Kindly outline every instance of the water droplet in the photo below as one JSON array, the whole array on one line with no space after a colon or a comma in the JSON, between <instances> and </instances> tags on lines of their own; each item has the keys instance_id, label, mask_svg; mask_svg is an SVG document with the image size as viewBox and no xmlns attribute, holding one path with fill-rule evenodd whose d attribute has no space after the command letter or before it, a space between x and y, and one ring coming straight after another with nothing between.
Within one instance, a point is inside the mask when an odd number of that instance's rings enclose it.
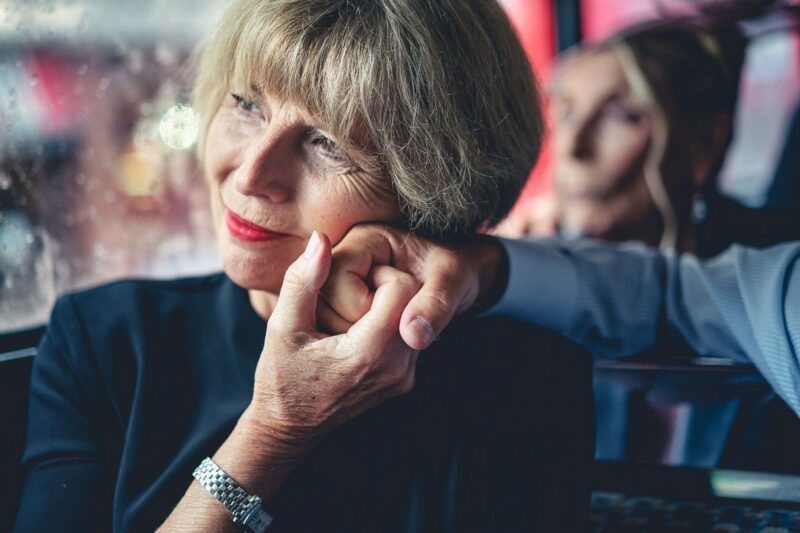
<instances>
[{"instance_id":1,"label":"water droplet","mask_svg":"<svg viewBox=\"0 0 800 533\"><path fill-rule=\"evenodd\" d=\"M128 60L128 68L130 73L135 74L139 74L143 70L144 62L143 53L139 50L133 50L129 53Z\"/></svg>"},{"instance_id":2,"label":"water droplet","mask_svg":"<svg viewBox=\"0 0 800 533\"><path fill-rule=\"evenodd\" d=\"M102 258L106 255L106 251L105 247L101 244L95 244L93 247L93 255L98 258Z\"/></svg>"},{"instance_id":3,"label":"water droplet","mask_svg":"<svg viewBox=\"0 0 800 533\"><path fill-rule=\"evenodd\" d=\"M110 80L106 77L105 77L101 79L99 83L99 87L100 91L106 91L108 88L110 84Z\"/></svg>"},{"instance_id":4,"label":"water droplet","mask_svg":"<svg viewBox=\"0 0 800 533\"><path fill-rule=\"evenodd\" d=\"M85 64L81 64L78 68L76 73L80 76L84 76L88 71L88 66Z\"/></svg>"},{"instance_id":5,"label":"water droplet","mask_svg":"<svg viewBox=\"0 0 800 533\"><path fill-rule=\"evenodd\" d=\"M35 235L34 237L33 233L27 232L25 236L25 240L26 244L30 245L34 243L35 239Z\"/></svg>"},{"instance_id":6,"label":"water droplet","mask_svg":"<svg viewBox=\"0 0 800 533\"><path fill-rule=\"evenodd\" d=\"M189 106L181 104L176 104L167 111L159 122L158 131L162 140L166 145L175 150L184 150L192 146L197 139L199 131L199 120L196 112Z\"/></svg>"},{"instance_id":7,"label":"water droplet","mask_svg":"<svg viewBox=\"0 0 800 533\"><path fill-rule=\"evenodd\" d=\"M9 190L11 187L12 183L11 179L8 175L4 174L0 174L0 190Z\"/></svg>"},{"instance_id":8,"label":"water droplet","mask_svg":"<svg viewBox=\"0 0 800 533\"><path fill-rule=\"evenodd\" d=\"M38 84L39 78L38 80L38 75L35 74L31 76L30 81L30 86L33 87L37 86Z\"/></svg>"}]
</instances>

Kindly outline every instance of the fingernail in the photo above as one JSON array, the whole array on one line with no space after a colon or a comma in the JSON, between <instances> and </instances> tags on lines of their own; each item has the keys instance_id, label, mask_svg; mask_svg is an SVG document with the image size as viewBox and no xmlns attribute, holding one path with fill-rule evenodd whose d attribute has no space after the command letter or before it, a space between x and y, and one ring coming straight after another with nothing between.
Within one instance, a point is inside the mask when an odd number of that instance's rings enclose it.
<instances>
[{"instance_id":1,"label":"fingernail","mask_svg":"<svg viewBox=\"0 0 800 533\"><path fill-rule=\"evenodd\" d=\"M320 244L320 240L316 231L314 231L311 236L307 244L304 254L306 258L310 260L314 258L319 248Z\"/></svg>"},{"instance_id":2,"label":"fingernail","mask_svg":"<svg viewBox=\"0 0 800 533\"><path fill-rule=\"evenodd\" d=\"M421 339L426 347L433 342L435 335L432 325L425 318L418 316L411 321L409 325L413 333Z\"/></svg>"}]
</instances>

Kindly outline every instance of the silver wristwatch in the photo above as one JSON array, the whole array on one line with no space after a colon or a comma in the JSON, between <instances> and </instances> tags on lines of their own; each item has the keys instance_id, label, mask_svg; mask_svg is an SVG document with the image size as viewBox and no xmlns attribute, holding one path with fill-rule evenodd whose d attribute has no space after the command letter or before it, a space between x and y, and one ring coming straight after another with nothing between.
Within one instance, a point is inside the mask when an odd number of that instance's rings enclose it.
<instances>
[{"instance_id":1,"label":"silver wristwatch","mask_svg":"<svg viewBox=\"0 0 800 533\"><path fill-rule=\"evenodd\" d=\"M272 522L272 517L262 509L262 499L255 495L249 495L208 456L198 466L193 473L193 477L216 499L225 506L232 515L232 519L234 523L241 526L247 533L263 533Z\"/></svg>"}]
</instances>

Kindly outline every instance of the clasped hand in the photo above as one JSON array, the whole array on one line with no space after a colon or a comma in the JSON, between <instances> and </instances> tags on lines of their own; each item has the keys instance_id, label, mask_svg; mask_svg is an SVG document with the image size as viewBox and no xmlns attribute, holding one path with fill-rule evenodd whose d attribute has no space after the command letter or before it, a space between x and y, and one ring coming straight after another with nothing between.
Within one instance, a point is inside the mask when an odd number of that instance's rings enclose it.
<instances>
[{"instance_id":1,"label":"clasped hand","mask_svg":"<svg viewBox=\"0 0 800 533\"><path fill-rule=\"evenodd\" d=\"M412 390L418 351L407 346L398 333L402 311L420 286L412 276L386 265L372 267L362 281L373 289L370 306L345 333L334 335L323 333L317 326L317 308L319 292L329 275L331 267L331 245L326 236L314 233L304 253L287 270L276 306L269 320L264 347L256 370L253 400L249 409L272 438L276 438L301 452L313 445L320 436L349 419L392 397Z\"/></svg>"},{"instance_id":2,"label":"clasped hand","mask_svg":"<svg viewBox=\"0 0 800 533\"><path fill-rule=\"evenodd\" d=\"M416 363L419 351L429 346L454 316L470 308L490 287L502 253L496 241L479 239L467 245L455 246L437 243L380 225L363 225L352 228L333 252L326 236L314 233L305 252L287 270L276 307L269 321L264 348L256 370L254 396L250 409L271 436L304 451L326 432L392 397L413 389Z\"/></svg>"}]
</instances>

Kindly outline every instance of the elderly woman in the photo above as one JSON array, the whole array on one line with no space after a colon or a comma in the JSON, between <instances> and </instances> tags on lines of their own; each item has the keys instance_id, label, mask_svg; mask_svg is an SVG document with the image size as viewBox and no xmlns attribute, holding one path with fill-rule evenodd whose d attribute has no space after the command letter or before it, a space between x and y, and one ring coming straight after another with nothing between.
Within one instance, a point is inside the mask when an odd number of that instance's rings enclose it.
<instances>
[{"instance_id":1,"label":"elderly woman","mask_svg":"<svg viewBox=\"0 0 800 533\"><path fill-rule=\"evenodd\" d=\"M536 89L522 51L504 15L493 1L421 0L239 0L232 5L203 55L195 95L205 134L199 150L206 172L224 274L172 281L124 281L60 299L34 366L22 502L16 531L150 531L156 529L202 531L438 531L579 530L587 519L585 472L593 450L589 357L559 337L511 322L463 320L421 355L403 343L398 334L399 312L418 287L410 276L386 266L369 271L366 314L351 326L322 302L318 308L328 328L317 325L318 296L329 273L332 246L356 223L380 222L452 239L465 237L501 218L512 204L535 158L541 131Z\"/></svg>"}]
</instances>

